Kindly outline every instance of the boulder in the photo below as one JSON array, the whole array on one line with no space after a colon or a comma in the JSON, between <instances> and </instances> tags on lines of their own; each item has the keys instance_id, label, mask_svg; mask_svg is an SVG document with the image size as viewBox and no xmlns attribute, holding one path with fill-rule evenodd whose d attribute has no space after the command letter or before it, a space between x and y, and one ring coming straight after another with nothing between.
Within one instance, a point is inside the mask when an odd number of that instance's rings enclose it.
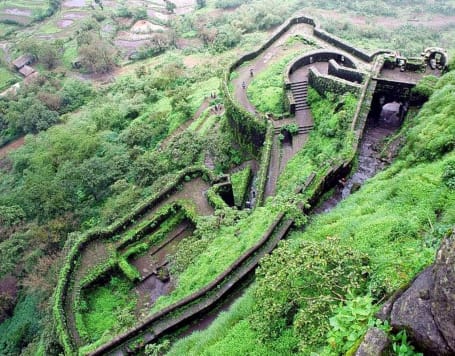
<instances>
[{"instance_id":1,"label":"boulder","mask_svg":"<svg viewBox=\"0 0 455 356\"><path fill-rule=\"evenodd\" d=\"M389 355L390 341L387 335L383 330L373 327L368 330L362 342L356 352L354 356L385 356Z\"/></svg>"},{"instance_id":2,"label":"boulder","mask_svg":"<svg viewBox=\"0 0 455 356\"><path fill-rule=\"evenodd\" d=\"M414 281L408 289L394 301L390 314L391 326L396 330L406 330L414 345L428 355L442 356L455 355L455 251L454 236L444 240L437 254L435 264L424 270ZM383 312L388 313L385 308Z\"/></svg>"},{"instance_id":3,"label":"boulder","mask_svg":"<svg viewBox=\"0 0 455 356\"><path fill-rule=\"evenodd\" d=\"M444 240L438 252L433 270L434 276L434 289L431 295L431 310L436 324L439 330L453 355L455 352L455 234L451 237Z\"/></svg>"},{"instance_id":4,"label":"boulder","mask_svg":"<svg viewBox=\"0 0 455 356\"><path fill-rule=\"evenodd\" d=\"M423 271L416 279L413 283L394 304L391 313L391 324L394 329L400 330L405 329L410 337L419 348L433 355L449 355L449 349L438 328L433 318L431 310L431 294L434 288L433 269L433 265Z\"/></svg>"}]
</instances>

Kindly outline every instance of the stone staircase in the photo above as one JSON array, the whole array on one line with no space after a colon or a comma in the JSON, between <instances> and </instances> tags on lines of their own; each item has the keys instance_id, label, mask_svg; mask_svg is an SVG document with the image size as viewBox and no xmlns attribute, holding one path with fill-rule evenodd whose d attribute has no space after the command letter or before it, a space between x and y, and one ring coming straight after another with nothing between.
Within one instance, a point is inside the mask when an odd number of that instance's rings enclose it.
<instances>
[{"instance_id":1,"label":"stone staircase","mask_svg":"<svg viewBox=\"0 0 455 356\"><path fill-rule=\"evenodd\" d=\"M291 83L291 89L295 102L296 106L296 112L309 109L309 106L307 100L308 82L306 81L299 81L301 82L297 82Z\"/></svg>"},{"instance_id":2,"label":"stone staircase","mask_svg":"<svg viewBox=\"0 0 455 356\"><path fill-rule=\"evenodd\" d=\"M306 134L310 132L313 128L315 126L311 125L306 125L308 126L299 126L298 129L298 134ZM281 126L279 127L275 127L274 130L274 134L277 135L281 133L282 128Z\"/></svg>"}]
</instances>

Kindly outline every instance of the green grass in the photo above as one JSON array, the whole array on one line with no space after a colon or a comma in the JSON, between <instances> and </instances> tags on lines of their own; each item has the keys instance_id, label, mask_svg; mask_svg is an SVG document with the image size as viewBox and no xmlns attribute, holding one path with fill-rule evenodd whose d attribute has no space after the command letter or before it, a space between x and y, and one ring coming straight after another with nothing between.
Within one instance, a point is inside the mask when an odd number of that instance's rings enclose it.
<instances>
[{"instance_id":1,"label":"green grass","mask_svg":"<svg viewBox=\"0 0 455 356\"><path fill-rule=\"evenodd\" d=\"M18 75L14 74L6 68L0 67L0 90L1 90L5 89L19 81L19 79L20 79Z\"/></svg>"},{"instance_id":2,"label":"green grass","mask_svg":"<svg viewBox=\"0 0 455 356\"><path fill-rule=\"evenodd\" d=\"M205 121L211 115L210 110L211 109L207 109L197 118L191 124L188 128L188 130L193 131L197 131Z\"/></svg>"},{"instance_id":3,"label":"green grass","mask_svg":"<svg viewBox=\"0 0 455 356\"><path fill-rule=\"evenodd\" d=\"M134 311L137 301L137 297L132 291L133 285L125 278L116 276L111 278L107 285L96 287L85 295L81 303L86 303L86 311L82 314L83 326L84 330L80 330L90 337L90 341L97 341L105 332L114 330L119 331L123 326L132 324L131 321L135 320ZM81 328L80 324L77 328Z\"/></svg>"},{"instance_id":4,"label":"green grass","mask_svg":"<svg viewBox=\"0 0 455 356\"><path fill-rule=\"evenodd\" d=\"M289 62L296 56L297 52L288 55L267 67L268 68L256 75L248 87L247 92L248 97L252 104L262 113L269 112L278 115L283 114L284 93L283 89L284 81L284 69Z\"/></svg>"},{"instance_id":5,"label":"green grass","mask_svg":"<svg viewBox=\"0 0 455 356\"><path fill-rule=\"evenodd\" d=\"M220 85L220 79L217 77L212 77L207 80L203 82L198 82L193 85L191 91L192 93L188 99L191 103L192 109L194 113L195 113L206 97L209 97L211 92L218 92Z\"/></svg>"},{"instance_id":6,"label":"green grass","mask_svg":"<svg viewBox=\"0 0 455 356\"><path fill-rule=\"evenodd\" d=\"M198 129L199 134L203 136L213 127L218 119L219 118L215 115L211 115L206 119Z\"/></svg>"},{"instance_id":7,"label":"green grass","mask_svg":"<svg viewBox=\"0 0 455 356\"><path fill-rule=\"evenodd\" d=\"M454 214L449 208L455 206L455 194L441 184L440 179L445 161L436 162L399 170L392 168L380 174L362 187L361 191L343 202L331 213L318 216L307 229L305 233L294 233L291 239L323 240L329 237L337 237L345 244L368 254L371 260L372 276L370 287L371 292L377 295L385 292L389 294L408 282L434 258L434 248L429 241L434 227L444 226L454 220ZM438 218L437 211L442 214Z\"/></svg>"},{"instance_id":8,"label":"green grass","mask_svg":"<svg viewBox=\"0 0 455 356\"><path fill-rule=\"evenodd\" d=\"M75 40L72 40L72 41L65 43L63 57L62 56L62 61L66 68L71 69L72 67L72 62L76 59L78 55L77 48L77 44Z\"/></svg>"},{"instance_id":9,"label":"green grass","mask_svg":"<svg viewBox=\"0 0 455 356\"><path fill-rule=\"evenodd\" d=\"M151 311L155 312L183 298L198 290L212 281L240 256L244 252L260 239L276 216L274 212L269 209L261 208L257 208L252 214L247 216L243 213L244 218L237 222L233 221L228 225L224 225L219 229L204 229L202 233L206 243L205 248L197 255L183 272L176 276L177 280L175 290L170 294L159 298L154 305ZM187 243L199 243L196 238L192 237ZM211 218L217 220L218 218Z\"/></svg>"}]
</instances>

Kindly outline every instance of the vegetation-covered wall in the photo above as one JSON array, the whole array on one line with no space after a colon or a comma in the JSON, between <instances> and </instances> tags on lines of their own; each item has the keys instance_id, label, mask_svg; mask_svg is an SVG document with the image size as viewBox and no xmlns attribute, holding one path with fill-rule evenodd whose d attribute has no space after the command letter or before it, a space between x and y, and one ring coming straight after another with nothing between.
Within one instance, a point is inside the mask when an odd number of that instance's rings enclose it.
<instances>
[{"instance_id":1,"label":"vegetation-covered wall","mask_svg":"<svg viewBox=\"0 0 455 356\"><path fill-rule=\"evenodd\" d=\"M170 195L177 187L181 183L188 177L202 176L212 182L216 179L211 172L204 167L189 167L184 170L172 181L168 183L168 185L155 195L148 201L142 204L135 209L127 216L117 221L106 229L89 231L78 238L76 242L72 241L74 244L70 247L64 264L60 272L57 287L54 294L54 299L53 312L57 323L56 328L59 337L66 354L70 354L74 353L75 347L66 323L66 316L64 308L68 294L68 290L72 284L75 269L77 266L76 262L81 252L89 241L107 238L127 229L130 224L139 218L154 206Z\"/></svg>"},{"instance_id":2,"label":"vegetation-covered wall","mask_svg":"<svg viewBox=\"0 0 455 356\"><path fill-rule=\"evenodd\" d=\"M323 75L315 68L309 68L309 84L315 89L322 95L327 92L336 93L341 95L348 92L355 94L359 94L362 86L342 79L331 76L327 76Z\"/></svg>"}]
</instances>

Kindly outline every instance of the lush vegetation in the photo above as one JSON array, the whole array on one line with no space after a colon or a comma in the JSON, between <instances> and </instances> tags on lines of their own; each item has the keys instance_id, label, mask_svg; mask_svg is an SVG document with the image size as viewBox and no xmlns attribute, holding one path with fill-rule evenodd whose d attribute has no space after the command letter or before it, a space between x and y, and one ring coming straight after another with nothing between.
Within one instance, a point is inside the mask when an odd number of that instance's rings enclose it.
<instances>
[{"instance_id":1,"label":"lush vegetation","mask_svg":"<svg viewBox=\"0 0 455 356\"><path fill-rule=\"evenodd\" d=\"M251 167L248 166L242 170L231 175L231 179L233 192L235 201L235 206L242 207L248 192L248 188L251 181L252 175Z\"/></svg>"},{"instance_id":2,"label":"lush vegetation","mask_svg":"<svg viewBox=\"0 0 455 356\"><path fill-rule=\"evenodd\" d=\"M272 209L259 208L250 214L245 211L238 211L227 208L217 212L212 216L199 218L196 230L191 238L182 241L177 252L171 261L171 269L176 273L177 283L174 291L169 295L160 297L153 306L152 311L156 311L179 300L203 287L213 280L220 274L244 252L260 239L277 215Z\"/></svg>"},{"instance_id":3,"label":"lush vegetation","mask_svg":"<svg viewBox=\"0 0 455 356\"><path fill-rule=\"evenodd\" d=\"M6 1L0 3L0 88L4 89L22 79L11 66L12 60L25 53L33 54L39 78L23 80L17 94L0 97L0 146L25 135L25 145L0 158L0 354L55 355L63 353L49 306L65 256L85 230L105 227L120 220L170 182L189 165L208 163L217 173L226 172L251 157L243 146L233 145L234 139L227 120L212 113L210 107L185 130L179 129L192 118L201 105L224 103L218 92L222 75L229 64L267 39L274 28L302 6L333 11L315 19L329 31L366 48L391 47L417 56L425 45L439 45L455 49L453 25L448 24L433 30L418 24L398 26L400 17L410 14L453 15L453 3L385 0L377 2L302 1L256 0L224 0L198 1L194 11L169 17L169 12L187 12L179 3L147 1L140 7L133 2L115 2L111 7L98 0L71 7L67 1ZM380 300L408 281L433 258L434 248L453 221L453 189L455 185L453 72L438 80L428 77L415 91L431 100L412 123L400 160L331 214L313 220L305 232L295 231L290 240L264 261L255 286L208 331L176 345L175 354L239 354L276 355L312 351L329 354L345 352L354 345L347 332L359 337L373 321L371 315ZM281 210L296 214L293 192L314 170L320 177L331 164L349 157L353 138L346 134L357 101L352 97L320 96L311 91L309 95L316 126L303 150L291 160L279 179L278 198L249 213L228 208L221 201L214 216L197 218L195 235L182 241L169 263L176 280L175 290L147 310L150 314L207 285L240 255L257 242ZM128 261L162 240L165 231L135 243L115 259L115 276L82 291L76 323L83 339L96 345L137 321L131 290L139 274ZM314 48L315 44L295 35L283 44L278 56L271 58L265 70L253 78L247 94L260 111L282 114L282 68L298 51ZM235 198L240 206L251 174L246 170L232 176ZM365 25L351 25L343 14L350 17L365 14L387 17L392 26L376 26L374 17ZM308 280L324 298L316 301L307 286L290 280ZM134 241L138 229L134 228L115 238ZM315 267L324 278L320 280L300 267L305 265ZM95 269L83 276L83 282L99 276ZM296 261L284 274L281 267L290 258ZM147 22L150 30L136 26L138 19ZM396 343L406 344L406 335L396 336ZM302 317L309 310L315 310L315 319ZM356 322L341 326L346 315ZM338 278L346 282L343 289L334 284ZM263 171L260 180L266 181L267 171ZM212 91L219 97L207 100ZM315 263L310 254L319 256Z\"/></svg>"},{"instance_id":4,"label":"lush vegetation","mask_svg":"<svg viewBox=\"0 0 455 356\"><path fill-rule=\"evenodd\" d=\"M135 320L134 316L134 312L136 305L136 297L134 292L132 292L132 283L127 279L116 276L111 278L108 284L103 286L99 286L86 292L86 300L83 301L84 305L80 310L85 314L82 318L84 327L84 331L83 335L91 341L97 340L107 331L119 331L126 326L132 326Z\"/></svg>"},{"instance_id":5,"label":"lush vegetation","mask_svg":"<svg viewBox=\"0 0 455 356\"><path fill-rule=\"evenodd\" d=\"M30 133L35 133L47 129L62 120L59 116L66 113L74 110L85 104L93 92L90 86L79 81L73 80L69 80L62 81L52 78L41 77L19 91L17 95L11 96L4 98L0 101L0 145L1 145L18 136Z\"/></svg>"},{"instance_id":6,"label":"lush vegetation","mask_svg":"<svg viewBox=\"0 0 455 356\"><path fill-rule=\"evenodd\" d=\"M325 355L344 353L356 348L368 325L375 324L390 333L390 328L375 320L373 315L378 306L385 298L410 281L416 274L433 261L435 252L441 240L453 227L455 196L453 189L454 163L453 141L455 126L453 118L453 74L450 73L438 81L437 88L429 101L411 123L409 132L402 132L406 142L397 160L392 166L369 181L361 190L344 201L331 212L314 217L304 231L295 231L288 241L263 261L257 275L257 281L251 290L206 331L191 336L177 343L169 354L183 353L191 355L208 354L213 350L222 355L229 352L267 355L300 353L306 355L312 352ZM395 350L414 354L404 334L393 336Z\"/></svg>"},{"instance_id":7,"label":"lush vegetation","mask_svg":"<svg viewBox=\"0 0 455 356\"><path fill-rule=\"evenodd\" d=\"M310 134L309 140L302 149L295 157L291 159L280 176L278 183L279 191L289 193L294 191L296 187L304 183L306 179L313 171L322 174L335 162L339 162L350 157L352 153L352 145L353 139L352 132L349 131L352 120L357 104L357 100L351 93L341 97L328 93L326 97L320 96L314 89L310 88L308 92L308 99L314 119L314 128Z\"/></svg>"}]
</instances>

